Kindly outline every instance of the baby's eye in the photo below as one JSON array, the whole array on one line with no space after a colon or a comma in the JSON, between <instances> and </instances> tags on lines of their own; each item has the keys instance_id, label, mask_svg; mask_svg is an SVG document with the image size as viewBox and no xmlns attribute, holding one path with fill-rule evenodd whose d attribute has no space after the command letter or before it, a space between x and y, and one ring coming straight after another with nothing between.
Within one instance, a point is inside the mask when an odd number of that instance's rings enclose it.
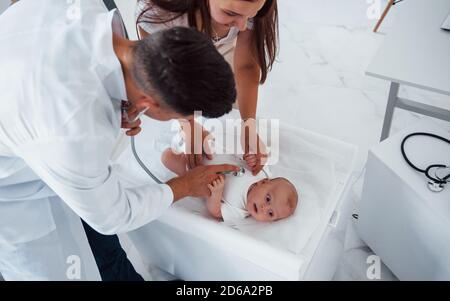
<instances>
[{"instance_id":1,"label":"baby's eye","mask_svg":"<svg viewBox=\"0 0 450 301\"><path fill-rule=\"evenodd\" d=\"M271 199L270 195L267 195L266 197L266 201L268 204L271 200Z\"/></svg>"}]
</instances>

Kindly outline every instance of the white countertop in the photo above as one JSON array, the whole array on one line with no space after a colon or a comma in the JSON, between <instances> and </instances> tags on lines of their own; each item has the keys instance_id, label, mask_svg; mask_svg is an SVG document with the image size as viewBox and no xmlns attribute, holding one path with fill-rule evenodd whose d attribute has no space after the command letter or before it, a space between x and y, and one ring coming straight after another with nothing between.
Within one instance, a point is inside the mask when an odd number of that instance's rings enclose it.
<instances>
[{"instance_id":1,"label":"white countertop","mask_svg":"<svg viewBox=\"0 0 450 301\"><path fill-rule=\"evenodd\" d=\"M366 71L367 75L440 93L450 95L450 32L439 29L450 11L450 0L433 0L429 1L419 0L408 0L398 4L398 19L391 30Z\"/></svg>"}]
</instances>

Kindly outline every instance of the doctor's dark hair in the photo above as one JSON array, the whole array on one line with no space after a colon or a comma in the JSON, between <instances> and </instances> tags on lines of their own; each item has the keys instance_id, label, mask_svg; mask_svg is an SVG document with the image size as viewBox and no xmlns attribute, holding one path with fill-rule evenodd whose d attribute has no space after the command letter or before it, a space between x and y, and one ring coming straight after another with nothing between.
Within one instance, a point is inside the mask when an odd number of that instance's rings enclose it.
<instances>
[{"instance_id":1,"label":"doctor's dark hair","mask_svg":"<svg viewBox=\"0 0 450 301\"><path fill-rule=\"evenodd\" d=\"M196 111L202 111L203 116L210 118L217 118L231 111L232 106L236 99L236 90L234 76L230 66L216 49L209 38L195 30L181 27L176 27L157 32L137 42L133 47L133 57L132 72L139 89L151 95L155 95L167 105L176 112L185 116L191 115Z\"/></svg>"}]
</instances>

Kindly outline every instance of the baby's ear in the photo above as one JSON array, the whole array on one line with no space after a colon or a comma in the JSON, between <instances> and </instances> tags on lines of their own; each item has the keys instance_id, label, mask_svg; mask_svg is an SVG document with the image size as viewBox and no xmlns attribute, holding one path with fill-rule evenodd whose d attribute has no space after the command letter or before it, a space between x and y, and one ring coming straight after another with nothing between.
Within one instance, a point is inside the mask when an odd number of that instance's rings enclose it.
<instances>
[{"instance_id":1,"label":"baby's ear","mask_svg":"<svg viewBox=\"0 0 450 301\"><path fill-rule=\"evenodd\" d=\"M291 196L288 200L289 207L291 208L293 214L298 206L299 200L298 195L294 195L296 196Z\"/></svg>"}]
</instances>

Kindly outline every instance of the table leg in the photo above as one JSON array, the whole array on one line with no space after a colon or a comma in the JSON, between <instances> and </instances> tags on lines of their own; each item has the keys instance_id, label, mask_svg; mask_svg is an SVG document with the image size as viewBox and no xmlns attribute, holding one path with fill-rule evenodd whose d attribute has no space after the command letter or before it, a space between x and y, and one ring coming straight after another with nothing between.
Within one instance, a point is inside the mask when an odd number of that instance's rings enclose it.
<instances>
[{"instance_id":1,"label":"table leg","mask_svg":"<svg viewBox=\"0 0 450 301\"><path fill-rule=\"evenodd\" d=\"M389 137L393 116L397 101L398 97L399 88L399 84L394 82L391 82L388 100L386 111L384 119L383 127L380 141L382 141Z\"/></svg>"}]
</instances>

